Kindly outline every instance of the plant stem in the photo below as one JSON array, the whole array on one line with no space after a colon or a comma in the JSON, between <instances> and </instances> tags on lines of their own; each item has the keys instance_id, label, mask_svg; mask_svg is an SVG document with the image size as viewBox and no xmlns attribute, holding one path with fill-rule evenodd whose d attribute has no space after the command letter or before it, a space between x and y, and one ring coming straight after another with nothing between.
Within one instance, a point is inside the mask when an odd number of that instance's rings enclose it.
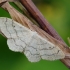
<instances>
[{"instance_id":1,"label":"plant stem","mask_svg":"<svg viewBox=\"0 0 70 70\"><path fill-rule=\"evenodd\" d=\"M58 34L54 29L46 20L41 13L37 8L32 1L33 0L20 0L21 3L27 10L34 19L37 23L38 21L38 23L42 29L48 33L50 35L61 42L66 45L66 44ZM70 59L65 59L67 58L61 60L69 69L70 67ZM68 49L67 52L70 51L70 49Z\"/></svg>"},{"instance_id":2,"label":"plant stem","mask_svg":"<svg viewBox=\"0 0 70 70\"><path fill-rule=\"evenodd\" d=\"M57 33L48 22L47 20L46 22L46 20L41 13L34 4L31 0L27 0L23 1L25 0L20 0L20 1L22 4L28 11L34 19L35 20L37 21L41 28L52 36L58 40L60 40L62 42L63 41L59 36Z\"/></svg>"}]
</instances>

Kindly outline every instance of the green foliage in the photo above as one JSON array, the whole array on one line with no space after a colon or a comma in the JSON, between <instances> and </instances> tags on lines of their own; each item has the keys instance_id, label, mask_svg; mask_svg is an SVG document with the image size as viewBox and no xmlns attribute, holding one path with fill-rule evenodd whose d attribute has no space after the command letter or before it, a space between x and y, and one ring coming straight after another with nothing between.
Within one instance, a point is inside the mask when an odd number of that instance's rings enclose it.
<instances>
[{"instance_id":1,"label":"green foliage","mask_svg":"<svg viewBox=\"0 0 70 70\"><path fill-rule=\"evenodd\" d=\"M55 29L64 40L68 45L68 43L67 38L70 37L70 30L69 32L70 24L70 3L69 5L70 1L68 0L52 0L52 2L50 3L41 3L37 4L38 7L42 13L45 17ZM48 0L43 0L46 1Z\"/></svg>"}]
</instances>

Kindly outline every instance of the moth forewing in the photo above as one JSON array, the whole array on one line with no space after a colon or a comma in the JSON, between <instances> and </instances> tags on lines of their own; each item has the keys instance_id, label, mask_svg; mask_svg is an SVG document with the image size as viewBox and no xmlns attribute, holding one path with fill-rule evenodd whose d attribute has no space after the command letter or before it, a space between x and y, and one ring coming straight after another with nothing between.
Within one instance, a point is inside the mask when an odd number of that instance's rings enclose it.
<instances>
[{"instance_id":1,"label":"moth forewing","mask_svg":"<svg viewBox=\"0 0 70 70\"><path fill-rule=\"evenodd\" d=\"M48 41L48 39L44 39L44 38L37 34L34 34L33 38L32 39L31 43L30 43L30 46L32 46L32 45L37 45L35 47L33 46L33 49L38 49L36 51L38 50L37 57L36 58L38 57L40 58L41 57L42 59L45 59L45 60L57 60L57 59L63 59L65 56L64 52L59 48L58 45L56 45L52 43L50 41ZM31 50L32 51L32 54L31 54L31 51L30 54L29 54L29 51L27 50L28 53L27 57L28 57L29 60L32 60L34 55L36 56L36 54L33 55L33 50ZM32 57L29 57L29 55L32 55ZM31 61L34 62L36 60L34 59L34 61ZM39 57L38 55L40 55ZM28 47L30 49L30 48ZM32 48L32 47L31 47ZM24 52L25 53L25 52ZM27 53L26 53L27 54ZM35 57L34 57L35 58Z\"/></svg>"},{"instance_id":2,"label":"moth forewing","mask_svg":"<svg viewBox=\"0 0 70 70\"><path fill-rule=\"evenodd\" d=\"M52 37L46 33L46 35L49 37L44 38L35 31L33 31L29 29L28 28L23 26L17 22L11 19L7 18L3 17L5 18L1 17L3 18L0 17L0 29L3 34L7 37L7 43L9 47L10 50L17 52L23 52L25 54L29 61L34 62L36 62L40 60L40 59L51 60L63 59L65 56L64 52L63 51L59 46L57 42L57 44L54 43L52 42L51 41L49 38L53 39L54 42L56 41L52 38Z\"/></svg>"},{"instance_id":3,"label":"moth forewing","mask_svg":"<svg viewBox=\"0 0 70 70\"><path fill-rule=\"evenodd\" d=\"M19 52L23 52L25 54L29 61L34 62L36 62L40 60L41 59L50 60L54 60L66 58L65 57L67 53L66 52L67 49L64 44L63 44L59 41L54 38L44 31L37 26L33 24L30 20L16 10L7 2L2 6L2 7L8 11L9 12L11 16L14 20L7 18L0 18L0 23L1 21L0 26L1 32L8 38L7 43L9 47L9 49L11 49L13 51ZM15 20L17 21L14 21Z\"/></svg>"}]
</instances>

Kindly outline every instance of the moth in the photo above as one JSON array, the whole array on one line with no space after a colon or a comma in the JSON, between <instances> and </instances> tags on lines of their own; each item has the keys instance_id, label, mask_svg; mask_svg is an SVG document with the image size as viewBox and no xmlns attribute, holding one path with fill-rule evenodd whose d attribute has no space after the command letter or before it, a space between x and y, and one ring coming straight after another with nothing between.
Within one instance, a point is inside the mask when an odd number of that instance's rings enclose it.
<instances>
[{"instance_id":1,"label":"moth","mask_svg":"<svg viewBox=\"0 0 70 70\"><path fill-rule=\"evenodd\" d=\"M17 22L9 18L4 17L0 17L0 31L2 35L4 35L7 39L7 44L10 50L17 52L19 52L24 53L24 54L28 59L30 62L37 62L41 60L41 59L48 60L56 60L65 58L65 54L61 48L58 47L60 46L56 43L57 44L54 43L54 44L50 41L48 37L46 38L48 39L46 39L41 36L35 31L33 31L28 28L24 26L23 26ZM53 41L55 42L57 41Z\"/></svg>"},{"instance_id":2,"label":"moth","mask_svg":"<svg viewBox=\"0 0 70 70\"><path fill-rule=\"evenodd\" d=\"M37 62L41 60L41 59L48 60L52 61L53 60L63 59L67 57L69 58L70 56L69 51L69 47L68 49L67 45L64 44L58 40L54 38L47 33L43 30L34 24L26 17L20 13L10 5L7 1L8 0L4 0L7 2L3 2L5 1L3 0L0 2L1 3L1 7L8 11L10 15L13 19L12 19L5 17L0 17L0 32L3 36L7 38L7 44L10 50L17 52L20 52L24 54L30 62Z\"/></svg>"}]
</instances>

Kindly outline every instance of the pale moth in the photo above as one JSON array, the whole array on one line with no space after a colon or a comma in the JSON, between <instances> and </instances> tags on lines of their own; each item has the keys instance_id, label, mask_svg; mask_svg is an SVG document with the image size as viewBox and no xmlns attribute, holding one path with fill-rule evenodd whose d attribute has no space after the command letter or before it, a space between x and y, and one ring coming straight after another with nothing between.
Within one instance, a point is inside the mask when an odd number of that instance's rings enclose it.
<instances>
[{"instance_id":1,"label":"pale moth","mask_svg":"<svg viewBox=\"0 0 70 70\"><path fill-rule=\"evenodd\" d=\"M65 54L64 53L58 46L58 45L53 44L53 43L46 39L42 37L35 31L33 31L29 29L28 28L23 26L17 22L11 19L3 17L0 17L0 30L1 34L5 36L7 38L7 42L9 49L13 51L18 52L24 53L26 57L27 57L30 62L36 62L42 60L40 59L49 60L54 60L61 59L65 58Z\"/></svg>"}]
</instances>

